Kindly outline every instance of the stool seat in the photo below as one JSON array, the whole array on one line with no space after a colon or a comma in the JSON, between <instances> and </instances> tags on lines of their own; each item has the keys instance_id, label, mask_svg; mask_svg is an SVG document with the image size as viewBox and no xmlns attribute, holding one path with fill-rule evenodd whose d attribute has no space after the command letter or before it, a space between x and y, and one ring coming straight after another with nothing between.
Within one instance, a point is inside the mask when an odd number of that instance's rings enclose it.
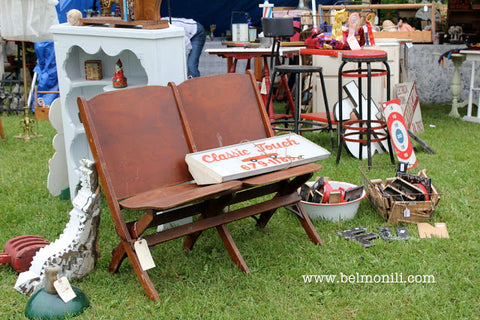
<instances>
[{"instance_id":1,"label":"stool seat","mask_svg":"<svg viewBox=\"0 0 480 320\"><path fill-rule=\"evenodd\" d=\"M348 62L376 62L387 61L387 52L380 50L372 50L374 49L365 50L349 50L342 54L342 60Z\"/></svg>"},{"instance_id":2,"label":"stool seat","mask_svg":"<svg viewBox=\"0 0 480 320\"><path fill-rule=\"evenodd\" d=\"M275 72L286 73L307 73L322 72L323 68L318 66L306 65L279 65L275 66Z\"/></svg>"}]
</instances>

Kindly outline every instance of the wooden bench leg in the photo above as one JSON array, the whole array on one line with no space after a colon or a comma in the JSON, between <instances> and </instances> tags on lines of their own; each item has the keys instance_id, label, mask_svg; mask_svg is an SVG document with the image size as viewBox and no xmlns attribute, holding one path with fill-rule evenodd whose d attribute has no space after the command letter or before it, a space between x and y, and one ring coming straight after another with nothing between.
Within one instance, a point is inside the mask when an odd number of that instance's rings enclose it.
<instances>
[{"instance_id":1,"label":"wooden bench leg","mask_svg":"<svg viewBox=\"0 0 480 320\"><path fill-rule=\"evenodd\" d=\"M147 295L151 300L156 301L161 301L157 291L156 290L146 271L142 270L140 263L136 254L129 244L122 240L122 245L123 249L127 254L130 260L135 272Z\"/></svg>"},{"instance_id":2,"label":"wooden bench leg","mask_svg":"<svg viewBox=\"0 0 480 320\"><path fill-rule=\"evenodd\" d=\"M148 210L148 213L143 216L130 227L130 233L131 237L135 239L139 237L147 229L149 225L152 221L155 214L152 210ZM118 270L121 264L126 257L127 256L123 246L123 241L121 241L117 247L113 250L112 254L112 258L108 269L110 273L114 273L118 272Z\"/></svg>"},{"instance_id":3,"label":"wooden bench leg","mask_svg":"<svg viewBox=\"0 0 480 320\"><path fill-rule=\"evenodd\" d=\"M229 231L226 226L227 225L221 225L217 227L216 228L226 248L235 264L243 271L246 273L250 273L250 269L249 269L233 239Z\"/></svg>"},{"instance_id":4,"label":"wooden bench leg","mask_svg":"<svg viewBox=\"0 0 480 320\"><path fill-rule=\"evenodd\" d=\"M199 237L201 235L202 231L198 231L198 232L193 233L186 236L185 237L183 244L183 246L185 249L192 250L193 247L195 243ZM203 214L198 217L198 220L203 219L204 219L204 215Z\"/></svg>"},{"instance_id":5,"label":"wooden bench leg","mask_svg":"<svg viewBox=\"0 0 480 320\"><path fill-rule=\"evenodd\" d=\"M232 199L233 195L228 196L230 197L224 197L220 200L213 200L209 201L209 203L205 212L199 215L198 220L213 216L216 213L222 210L226 210L226 207ZM184 240L183 247L186 249L191 250L199 237L203 231L199 231L194 233L187 235Z\"/></svg>"},{"instance_id":6,"label":"wooden bench leg","mask_svg":"<svg viewBox=\"0 0 480 320\"><path fill-rule=\"evenodd\" d=\"M259 227L264 228L271 218L275 212L277 210L272 210L265 212L261 214L257 220L257 224Z\"/></svg>"},{"instance_id":7,"label":"wooden bench leg","mask_svg":"<svg viewBox=\"0 0 480 320\"><path fill-rule=\"evenodd\" d=\"M297 192L296 190L307 181L311 178L313 174L312 173L296 177L290 181L285 183L275 196L275 197L284 195L289 194L293 192ZM257 226L264 228L275 212L277 210L272 210L262 213L257 220Z\"/></svg>"},{"instance_id":8,"label":"wooden bench leg","mask_svg":"<svg viewBox=\"0 0 480 320\"><path fill-rule=\"evenodd\" d=\"M127 257L127 255L123 247L122 241L112 252L112 257L109 266L108 271L111 273L117 273L123 260Z\"/></svg>"},{"instance_id":9,"label":"wooden bench leg","mask_svg":"<svg viewBox=\"0 0 480 320\"><path fill-rule=\"evenodd\" d=\"M318 233L312 223L309 216L308 215L304 210L300 203L298 203L292 207L294 207L298 213L296 215L311 241L316 245L322 245L323 243Z\"/></svg>"},{"instance_id":10,"label":"wooden bench leg","mask_svg":"<svg viewBox=\"0 0 480 320\"><path fill-rule=\"evenodd\" d=\"M1 118L0 116L0 136L2 140L5 140L5 136L2 123Z\"/></svg>"}]
</instances>

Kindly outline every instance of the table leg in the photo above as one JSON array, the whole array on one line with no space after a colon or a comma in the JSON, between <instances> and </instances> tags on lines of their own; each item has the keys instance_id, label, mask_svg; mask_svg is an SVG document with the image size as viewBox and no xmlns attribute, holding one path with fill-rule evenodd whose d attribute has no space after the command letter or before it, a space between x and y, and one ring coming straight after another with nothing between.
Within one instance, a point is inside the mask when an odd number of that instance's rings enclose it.
<instances>
[{"instance_id":1,"label":"table leg","mask_svg":"<svg viewBox=\"0 0 480 320\"><path fill-rule=\"evenodd\" d=\"M461 91L461 80L459 68L465 60L467 56L463 55L457 54L452 54L451 59L454 65L454 71L451 83L451 91L453 99L452 100L452 108L448 116L455 117L460 117L458 112L458 108L461 108L467 105L467 101L462 102L458 102L458 97Z\"/></svg>"},{"instance_id":2,"label":"table leg","mask_svg":"<svg viewBox=\"0 0 480 320\"><path fill-rule=\"evenodd\" d=\"M228 57L227 60L227 69L228 73L234 73L236 72L236 68L238 59L230 57Z\"/></svg>"},{"instance_id":3,"label":"table leg","mask_svg":"<svg viewBox=\"0 0 480 320\"><path fill-rule=\"evenodd\" d=\"M262 81L263 74L262 65L262 58L260 57L255 57L254 60L254 72L256 80L260 82ZM265 62L266 64L266 60L265 58Z\"/></svg>"},{"instance_id":4,"label":"table leg","mask_svg":"<svg viewBox=\"0 0 480 320\"><path fill-rule=\"evenodd\" d=\"M480 122L480 109L479 105L480 101L480 90L479 92L478 98L475 103L474 98L474 91L478 91L480 88L475 88L475 72L476 62L474 59L472 62L471 78L470 81L469 96L468 101L467 112L466 116L463 117L463 120L468 121L476 122ZM472 115L473 111L473 104L477 104L477 116L475 117Z\"/></svg>"},{"instance_id":5,"label":"table leg","mask_svg":"<svg viewBox=\"0 0 480 320\"><path fill-rule=\"evenodd\" d=\"M268 91L266 94L262 92L263 101L264 99L264 104L269 106L268 110L267 110L270 121L274 121L273 100L273 91L271 94ZM269 69L267 57L264 57L263 76L265 80L265 86L266 90L273 90L273 88L271 88L271 84L270 71ZM270 102L269 104L268 102L268 98L270 94Z\"/></svg>"},{"instance_id":6,"label":"table leg","mask_svg":"<svg viewBox=\"0 0 480 320\"><path fill-rule=\"evenodd\" d=\"M5 140L5 137L2 123L1 118L0 116L0 138L3 140Z\"/></svg>"}]
</instances>

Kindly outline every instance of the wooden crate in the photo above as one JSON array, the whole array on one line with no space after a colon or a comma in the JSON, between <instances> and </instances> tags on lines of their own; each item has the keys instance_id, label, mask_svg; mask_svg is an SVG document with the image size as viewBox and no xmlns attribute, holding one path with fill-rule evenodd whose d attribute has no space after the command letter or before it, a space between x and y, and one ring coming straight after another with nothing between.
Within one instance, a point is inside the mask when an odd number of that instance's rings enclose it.
<instances>
[{"instance_id":1,"label":"wooden crate","mask_svg":"<svg viewBox=\"0 0 480 320\"><path fill-rule=\"evenodd\" d=\"M35 85L34 92L34 102L35 118L38 120L49 120L49 114L50 106L45 104L42 98L38 98L38 94L59 94L59 91L38 91L37 85L36 87Z\"/></svg>"},{"instance_id":2,"label":"wooden crate","mask_svg":"<svg viewBox=\"0 0 480 320\"><path fill-rule=\"evenodd\" d=\"M409 31L387 32L382 31L374 33L374 38L377 39L386 38L390 38L406 40L410 40L414 43L432 43L432 32L424 30L422 31Z\"/></svg>"},{"instance_id":3,"label":"wooden crate","mask_svg":"<svg viewBox=\"0 0 480 320\"><path fill-rule=\"evenodd\" d=\"M430 220L438 204L441 197L441 192L432 184L432 191L429 195L429 201L401 201L395 200L391 197L383 195L377 187L379 179L383 181L387 178L394 177L396 173L396 166L373 166L371 167L360 167L359 169L362 175L363 182L369 199L372 205L389 224L395 224L399 222L413 223L426 222ZM424 170L418 175L425 175Z\"/></svg>"},{"instance_id":4,"label":"wooden crate","mask_svg":"<svg viewBox=\"0 0 480 320\"><path fill-rule=\"evenodd\" d=\"M38 106L35 109L35 118L38 120L49 120L49 110L50 110L49 106L42 107Z\"/></svg>"}]
</instances>

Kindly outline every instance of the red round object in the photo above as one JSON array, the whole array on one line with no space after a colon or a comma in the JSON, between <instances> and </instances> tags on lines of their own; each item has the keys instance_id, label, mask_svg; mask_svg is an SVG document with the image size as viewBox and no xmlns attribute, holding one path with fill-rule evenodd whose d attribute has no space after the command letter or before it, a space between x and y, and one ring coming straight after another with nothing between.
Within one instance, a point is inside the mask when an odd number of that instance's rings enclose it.
<instances>
[{"instance_id":1,"label":"red round object","mask_svg":"<svg viewBox=\"0 0 480 320\"><path fill-rule=\"evenodd\" d=\"M341 187L334 189L333 188L328 182L325 182L323 186L323 196L322 203L327 203L329 202L330 192L335 191L340 191L340 203L345 202L345 189Z\"/></svg>"},{"instance_id":2,"label":"red round object","mask_svg":"<svg viewBox=\"0 0 480 320\"><path fill-rule=\"evenodd\" d=\"M429 199L429 195L428 191L425 186L421 185L423 184L415 183L417 184L413 184L417 187L422 190L422 191L425 196L425 200L427 201L431 200Z\"/></svg>"}]
</instances>

